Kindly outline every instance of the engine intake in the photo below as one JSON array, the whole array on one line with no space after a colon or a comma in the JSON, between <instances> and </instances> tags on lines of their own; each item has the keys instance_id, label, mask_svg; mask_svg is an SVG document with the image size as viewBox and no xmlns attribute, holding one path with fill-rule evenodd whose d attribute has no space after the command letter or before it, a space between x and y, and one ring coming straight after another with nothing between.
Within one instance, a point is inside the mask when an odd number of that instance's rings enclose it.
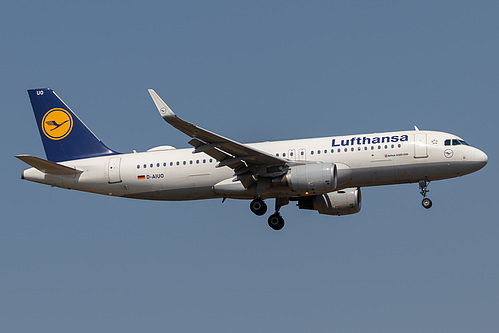
<instances>
[{"instance_id":1,"label":"engine intake","mask_svg":"<svg viewBox=\"0 0 499 333\"><path fill-rule=\"evenodd\" d=\"M308 197L298 200L298 207L301 209L317 210L319 214L336 215L348 215L358 213L361 208L361 193L360 188L348 188L342 190Z\"/></svg>"}]
</instances>

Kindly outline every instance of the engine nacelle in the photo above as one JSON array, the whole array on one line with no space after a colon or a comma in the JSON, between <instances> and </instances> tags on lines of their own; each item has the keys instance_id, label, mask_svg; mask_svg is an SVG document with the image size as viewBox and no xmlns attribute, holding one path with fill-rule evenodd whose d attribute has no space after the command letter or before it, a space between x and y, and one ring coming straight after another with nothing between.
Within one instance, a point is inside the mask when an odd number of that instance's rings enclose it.
<instances>
[{"instance_id":1,"label":"engine nacelle","mask_svg":"<svg viewBox=\"0 0 499 333\"><path fill-rule=\"evenodd\" d=\"M294 190L297 191L313 193L322 193L334 191L337 186L337 169L335 164L331 163L315 163L313 164L308 164L295 166L291 167L287 174L280 179L281 183L286 184Z\"/></svg>"},{"instance_id":2,"label":"engine nacelle","mask_svg":"<svg viewBox=\"0 0 499 333\"><path fill-rule=\"evenodd\" d=\"M348 188L342 190L309 197L298 200L298 207L302 209L318 210L319 214L336 215L346 215L358 213L361 208L361 193L360 188Z\"/></svg>"}]
</instances>

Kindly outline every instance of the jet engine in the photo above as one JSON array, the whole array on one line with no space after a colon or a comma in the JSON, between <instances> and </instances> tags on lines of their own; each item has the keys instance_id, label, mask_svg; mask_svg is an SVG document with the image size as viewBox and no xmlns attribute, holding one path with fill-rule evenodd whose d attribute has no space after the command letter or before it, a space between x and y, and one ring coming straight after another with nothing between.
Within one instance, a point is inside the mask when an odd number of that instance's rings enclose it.
<instances>
[{"instance_id":1,"label":"jet engine","mask_svg":"<svg viewBox=\"0 0 499 333\"><path fill-rule=\"evenodd\" d=\"M280 178L273 181L275 183L289 186L296 191L314 193L323 193L335 190L337 186L337 169L335 164L329 163L315 163L313 164L308 164L295 166L291 167L287 174Z\"/></svg>"},{"instance_id":2,"label":"jet engine","mask_svg":"<svg viewBox=\"0 0 499 333\"><path fill-rule=\"evenodd\" d=\"M319 214L336 215L346 215L358 213L361 208L361 193L360 188L349 188L319 195L316 195L304 198L298 200L298 207L301 209L317 210Z\"/></svg>"}]
</instances>

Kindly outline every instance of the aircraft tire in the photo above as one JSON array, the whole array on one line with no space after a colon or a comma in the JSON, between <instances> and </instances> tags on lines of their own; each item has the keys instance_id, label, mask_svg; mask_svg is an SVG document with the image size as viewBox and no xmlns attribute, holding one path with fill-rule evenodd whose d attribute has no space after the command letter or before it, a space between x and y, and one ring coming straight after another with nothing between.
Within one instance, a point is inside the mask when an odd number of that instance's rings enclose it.
<instances>
[{"instance_id":1,"label":"aircraft tire","mask_svg":"<svg viewBox=\"0 0 499 333\"><path fill-rule=\"evenodd\" d=\"M262 199L258 198L251 201L250 206L250 210L255 214L259 216L261 216L265 214L267 210L267 206L265 202Z\"/></svg>"},{"instance_id":2,"label":"aircraft tire","mask_svg":"<svg viewBox=\"0 0 499 333\"><path fill-rule=\"evenodd\" d=\"M284 226L284 220L280 214L278 213L273 213L268 219L268 223L271 228L275 230L281 230Z\"/></svg>"},{"instance_id":3,"label":"aircraft tire","mask_svg":"<svg viewBox=\"0 0 499 333\"><path fill-rule=\"evenodd\" d=\"M422 200L422 204L425 209L428 209L432 207L432 202L429 198L425 198Z\"/></svg>"}]
</instances>

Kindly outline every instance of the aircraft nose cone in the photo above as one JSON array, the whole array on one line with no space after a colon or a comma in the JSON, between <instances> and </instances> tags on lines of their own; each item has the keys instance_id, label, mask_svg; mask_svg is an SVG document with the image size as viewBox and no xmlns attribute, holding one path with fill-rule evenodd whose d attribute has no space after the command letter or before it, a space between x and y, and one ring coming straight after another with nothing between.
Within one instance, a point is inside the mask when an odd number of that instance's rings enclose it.
<instances>
[{"instance_id":1,"label":"aircraft nose cone","mask_svg":"<svg viewBox=\"0 0 499 333\"><path fill-rule=\"evenodd\" d=\"M475 156L474 160L477 165L478 169L480 169L484 167L488 162L488 157L485 153L480 150L477 149L476 153L475 151Z\"/></svg>"}]
</instances>

